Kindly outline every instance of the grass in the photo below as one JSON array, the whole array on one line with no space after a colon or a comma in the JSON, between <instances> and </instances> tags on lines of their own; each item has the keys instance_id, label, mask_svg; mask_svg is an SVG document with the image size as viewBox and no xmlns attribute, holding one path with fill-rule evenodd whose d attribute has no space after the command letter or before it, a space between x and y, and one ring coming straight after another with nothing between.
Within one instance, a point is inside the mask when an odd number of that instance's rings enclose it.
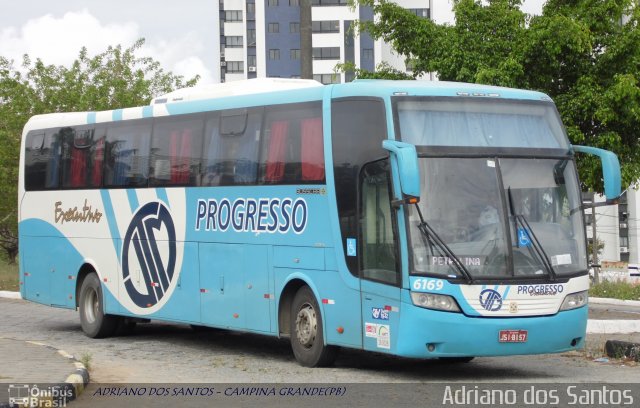
<instances>
[{"instance_id":1,"label":"grass","mask_svg":"<svg viewBox=\"0 0 640 408\"><path fill-rule=\"evenodd\" d=\"M9 264L4 256L0 255L0 290L11 291L19 291L18 264Z\"/></svg>"},{"instance_id":2,"label":"grass","mask_svg":"<svg viewBox=\"0 0 640 408\"><path fill-rule=\"evenodd\" d=\"M589 290L589 296L594 297L613 298L623 300L640 300L640 284L621 281L604 281L592 285Z\"/></svg>"},{"instance_id":3,"label":"grass","mask_svg":"<svg viewBox=\"0 0 640 408\"><path fill-rule=\"evenodd\" d=\"M92 354L90 353L84 352L86 353L83 353L79 360L85 367L88 371L91 371L92 365L91 367L92 358Z\"/></svg>"}]
</instances>

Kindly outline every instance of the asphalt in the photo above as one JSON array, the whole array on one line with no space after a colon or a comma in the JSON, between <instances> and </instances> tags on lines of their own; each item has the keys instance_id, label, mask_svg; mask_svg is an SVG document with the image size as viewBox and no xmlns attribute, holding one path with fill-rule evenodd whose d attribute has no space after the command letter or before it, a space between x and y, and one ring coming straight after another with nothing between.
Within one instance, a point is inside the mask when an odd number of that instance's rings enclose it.
<instances>
[{"instance_id":1,"label":"asphalt","mask_svg":"<svg viewBox=\"0 0 640 408\"><path fill-rule=\"evenodd\" d=\"M71 401L81 394L89 382L89 373L85 366L68 353L45 344L0 336L0 408L8 408L13 403L28 402L34 407L34 399L26 400L24 398L38 398L45 401ZM606 343L605 351L611 358L628 358L638 361L640 353L640 319L616 314L615 307L640 308L640 301L619 301L611 299L590 298L590 303L604 306L606 314L591 313L586 331L594 342ZM20 299L19 293L0 291L0 297ZM616 319L603 319L604 316L612 316ZM58 402L58 406L65 406ZM610 307L612 311L606 309Z\"/></svg>"}]
</instances>

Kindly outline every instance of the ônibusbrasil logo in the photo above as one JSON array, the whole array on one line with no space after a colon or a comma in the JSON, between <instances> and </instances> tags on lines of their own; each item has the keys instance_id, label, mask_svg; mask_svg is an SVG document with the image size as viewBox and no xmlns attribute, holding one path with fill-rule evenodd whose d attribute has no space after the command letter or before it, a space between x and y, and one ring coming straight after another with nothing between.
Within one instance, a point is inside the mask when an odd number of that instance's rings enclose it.
<instances>
[{"instance_id":1,"label":"\u00f4nibusbrasil logo","mask_svg":"<svg viewBox=\"0 0 640 408\"><path fill-rule=\"evenodd\" d=\"M141 207L134 215L125 235L123 244L122 263L123 282L129 296L136 305L142 308L149 308L155 305L162 299L169 289L174 276L176 261L176 238L175 227L169 209L161 202L150 202ZM129 269L132 264L137 264L141 275L138 283L134 282L134 277ZM159 244L165 247L164 249L168 255L163 257ZM147 290L140 291L143 287Z\"/></svg>"},{"instance_id":2,"label":"\u00f4nibusbrasil logo","mask_svg":"<svg viewBox=\"0 0 640 408\"><path fill-rule=\"evenodd\" d=\"M481 291L479 298L480 303L483 308L489 311L497 311L501 309L503 302L502 297L499 292L492 289L485 289Z\"/></svg>"}]
</instances>

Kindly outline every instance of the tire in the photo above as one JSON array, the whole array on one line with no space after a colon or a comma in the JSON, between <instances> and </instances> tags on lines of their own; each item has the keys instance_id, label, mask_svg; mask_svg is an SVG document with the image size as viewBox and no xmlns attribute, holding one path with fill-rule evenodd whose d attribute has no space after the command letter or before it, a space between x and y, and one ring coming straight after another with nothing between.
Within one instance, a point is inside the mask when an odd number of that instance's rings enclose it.
<instances>
[{"instance_id":1,"label":"tire","mask_svg":"<svg viewBox=\"0 0 640 408\"><path fill-rule=\"evenodd\" d=\"M299 289L294 298L291 311L290 331L291 335L290 339L293 352L296 359L302 366L309 367L324 367L333 364L337 355L338 348L334 346L327 346L324 344L323 327L323 323L320 309L313 293L308 286L304 286Z\"/></svg>"},{"instance_id":2,"label":"tire","mask_svg":"<svg viewBox=\"0 0 640 408\"><path fill-rule=\"evenodd\" d=\"M83 280L79 296L79 310L82 329L86 336L93 338L103 338L113 335L118 327L120 319L116 316L108 315L104 315L104 306L102 288L99 279L95 273L91 273Z\"/></svg>"}]
</instances>

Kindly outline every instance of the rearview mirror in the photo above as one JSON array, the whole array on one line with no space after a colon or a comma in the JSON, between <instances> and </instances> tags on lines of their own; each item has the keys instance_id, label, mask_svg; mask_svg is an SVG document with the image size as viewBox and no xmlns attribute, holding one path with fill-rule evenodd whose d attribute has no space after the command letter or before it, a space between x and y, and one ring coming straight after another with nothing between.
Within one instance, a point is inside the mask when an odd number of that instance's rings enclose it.
<instances>
[{"instance_id":1,"label":"rearview mirror","mask_svg":"<svg viewBox=\"0 0 640 408\"><path fill-rule=\"evenodd\" d=\"M617 156L612 152L594 147L574 145L572 147L575 152L584 153L597 156L600 158L602 165L604 183L605 191L605 195L607 202L611 202L617 199L621 194L621 178L620 165Z\"/></svg>"},{"instance_id":2,"label":"rearview mirror","mask_svg":"<svg viewBox=\"0 0 640 408\"><path fill-rule=\"evenodd\" d=\"M416 149L414 145L392 140L383 140L382 147L390 152L395 156L396 160L398 176L400 180L400 185L403 196L403 200L407 203L413 203L418 202L420 195L420 175L418 163L418 158Z\"/></svg>"}]
</instances>

